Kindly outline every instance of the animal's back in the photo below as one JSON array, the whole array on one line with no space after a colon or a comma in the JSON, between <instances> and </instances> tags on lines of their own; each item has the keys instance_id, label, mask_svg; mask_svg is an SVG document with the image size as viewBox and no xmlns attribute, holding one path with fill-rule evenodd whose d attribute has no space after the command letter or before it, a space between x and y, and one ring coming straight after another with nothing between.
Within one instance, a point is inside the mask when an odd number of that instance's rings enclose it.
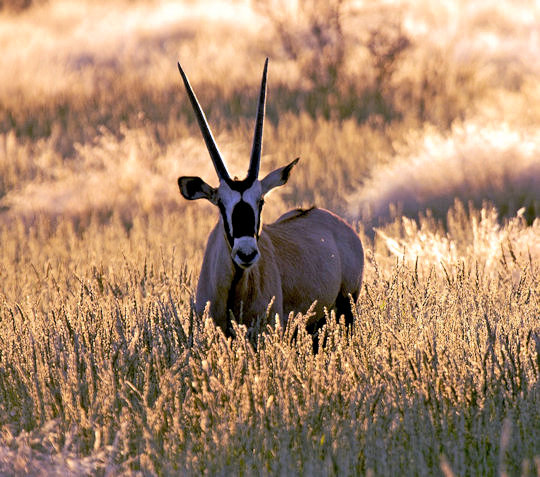
<instances>
[{"instance_id":1,"label":"animal's back","mask_svg":"<svg viewBox=\"0 0 540 477\"><path fill-rule=\"evenodd\" d=\"M290 311L305 311L317 299L316 311L320 318L323 307L330 308L336 306L336 301L351 294L355 299L358 295L362 280L364 258L362 245L358 236L346 222L334 214L324 209L312 208L304 210L300 209L287 212L275 222L264 227L265 232L270 236L276 253L276 261L280 270L283 293L283 310L286 316Z\"/></svg>"}]
</instances>

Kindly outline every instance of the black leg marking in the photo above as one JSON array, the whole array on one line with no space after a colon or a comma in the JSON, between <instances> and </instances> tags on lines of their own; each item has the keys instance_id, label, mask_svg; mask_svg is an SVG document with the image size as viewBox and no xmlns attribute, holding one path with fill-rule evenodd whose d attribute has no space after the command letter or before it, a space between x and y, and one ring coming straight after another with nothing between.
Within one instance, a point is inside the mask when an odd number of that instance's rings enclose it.
<instances>
[{"instance_id":1,"label":"black leg marking","mask_svg":"<svg viewBox=\"0 0 540 477\"><path fill-rule=\"evenodd\" d=\"M344 315L347 327L353 326L354 316L351 306L349 294L344 295L341 291L336 299L335 306L336 316L339 320L340 316ZM306 331L312 336L313 344L313 353L317 354L319 350L319 347L324 348L326 345L326 336L321 344L319 344L320 338L320 331L326 323L326 318L324 316L316 322L306 326ZM356 302L358 297L358 292L355 292L350 294L354 302ZM296 328L292 334L292 342L296 342L297 332Z\"/></svg>"},{"instance_id":2,"label":"black leg marking","mask_svg":"<svg viewBox=\"0 0 540 477\"><path fill-rule=\"evenodd\" d=\"M311 324L306 327L306 331L312 336L313 344L313 354L317 354L319 349L319 333L322 328L326 323L326 318L322 318L316 322ZM326 339L322 342L322 347L324 347L326 343Z\"/></svg>"},{"instance_id":3,"label":"black leg marking","mask_svg":"<svg viewBox=\"0 0 540 477\"><path fill-rule=\"evenodd\" d=\"M353 312L352 312L350 299L348 293L346 296L340 292L336 300L336 315L339 320L340 315L344 315L346 325L349 326L353 324L354 318ZM359 293L355 292L351 294L351 295L354 302L356 302Z\"/></svg>"}]
</instances>

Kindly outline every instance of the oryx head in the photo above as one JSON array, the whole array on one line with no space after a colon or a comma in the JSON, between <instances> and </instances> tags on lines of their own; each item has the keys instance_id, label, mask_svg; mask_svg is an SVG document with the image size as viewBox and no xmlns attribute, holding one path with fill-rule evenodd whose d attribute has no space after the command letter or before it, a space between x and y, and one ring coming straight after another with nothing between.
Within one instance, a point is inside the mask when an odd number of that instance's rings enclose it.
<instances>
[{"instance_id":1,"label":"oryx head","mask_svg":"<svg viewBox=\"0 0 540 477\"><path fill-rule=\"evenodd\" d=\"M227 240L230 247L232 260L240 267L244 269L256 263L260 255L257 243L261 225L261 215L264 195L274 188L287 182L292 167L297 163L298 158L286 166L275 170L261 180L258 179L260 165L266 97L266 83L268 59L266 59L263 72L250 164L246 178L242 180L231 179L203 112L186 76L178 62L178 67L195 113L205 142L219 179L219 188L213 188L198 177L179 177L178 184L182 195L187 199L191 200L203 198L218 206L221 214Z\"/></svg>"}]
</instances>

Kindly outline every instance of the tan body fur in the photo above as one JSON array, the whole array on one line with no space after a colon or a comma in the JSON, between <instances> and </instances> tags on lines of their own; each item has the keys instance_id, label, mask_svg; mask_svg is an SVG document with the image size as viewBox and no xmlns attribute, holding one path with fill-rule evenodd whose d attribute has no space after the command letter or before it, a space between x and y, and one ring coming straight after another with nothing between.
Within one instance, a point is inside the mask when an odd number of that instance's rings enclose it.
<instances>
[{"instance_id":1,"label":"tan body fur","mask_svg":"<svg viewBox=\"0 0 540 477\"><path fill-rule=\"evenodd\" d=\"M235 270L221 221L215 227L209 237L197 289L196 312L201 315L209 301L210 305L209 314L225 332L228 326L227 305L229 301L235 319L250 326L260 317L265 317L269 303L274 300L269 316L272 320L276 312L286 322L289 312L306 312L313 302L317 300L316 313L312 323L323 317L323 310L335 308L338 296L348 302L349 293L355 300L360 290L364 261L362 245L356 233L340 218L326 210L314 208L306 211L296 210L288 212L271 224L263 225L259 240L260 260L250 268L243 271L230 296Z\"/></svg>"}]
</instances>

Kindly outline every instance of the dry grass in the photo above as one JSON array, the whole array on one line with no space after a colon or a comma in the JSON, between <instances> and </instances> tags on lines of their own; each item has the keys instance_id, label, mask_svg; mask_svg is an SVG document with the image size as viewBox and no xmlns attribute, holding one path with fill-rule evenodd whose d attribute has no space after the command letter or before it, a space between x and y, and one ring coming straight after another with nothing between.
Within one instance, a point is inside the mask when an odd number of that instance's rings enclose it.
<instances>
[{"instance_id":1,"label":"dry grass","mask_svg":"<svg viewBox=\"0 0 540 477\"><path fill-rule=\"evenodd\" d=\"M532 41L537 33L538 6L532 2L368 4L335 1L334 23L317 24L319 3L299 1L288 22L246 2L234 2L222 16L219 3L115 2L13 2L0 12L0 42L6 67L0 73L0 475L295 475L540 475L540 225L538 221L540 97L539 64ZM245 173L263 56L270 53L269 100L262 173L301 155L289 185L268 198L264 220L272 220L290 207L315 203L350 217L365 241L368 263L353 330L348 331L331 315L326 328L327 347L313 357L310 338L303 332L291 343L292 326L307 320L302 313L290 319L290 328L272 327L260 334L255 351L243 328L228 342L208 317L195 319L190 303L208 234L217 214L209 205L182 202L176 189L177 176L196 173L215 185L215 175L179 82L175 61L180 58L207 112L217 140L234 175ZM409 217L392 218L391 204Z\"/></svg>"},{"instance_id":2,"label":"dry grass","mask_svg":"<svg viewBox=\"0 0 540 477\"><path fill-rule=\"evenodd\" d=\"M498 241L487 232L467 250L434 259L427 248L445 248L445 239L432 234L417 261L393 260L379 243L369 255L371 265L357 310L358 319L350 336L334 321L327 327L328 346L313 357L310 338L303 336L292 346L289 329L267 329L254 352L243 332L234 342L226 341L210 320L194 321L188 300L203 243L198 233L210 224L199 222L198 216L178 213L149 221L136 221L128 234L119 218L105 226L93 222L80 234L67 223L52 229L43 221L29 232L21 225L2 235L5 253L1 265L3 279L1 328L2 372L0 387L5 469L11 469L13 452L30 468L58 468L71 458L75 469L91 468L92 472L197 473L340 474L364 473L371 468L376 474L436 472L443 454L456 474L493 474L507 467L512 474L534 472L540 434L538 379L540 286L537 248L526 254L523 239L532 232L522 222L514 224L495 258L489 248ZM476 228L499 234L497 220L488 216L479 224L457 211L452 237L457 242ZM401 243L413 249L420 234L403 234ZM501 449L501 435L505 421L509 429L506 443Z\"/></svg>"}]
</instances>

